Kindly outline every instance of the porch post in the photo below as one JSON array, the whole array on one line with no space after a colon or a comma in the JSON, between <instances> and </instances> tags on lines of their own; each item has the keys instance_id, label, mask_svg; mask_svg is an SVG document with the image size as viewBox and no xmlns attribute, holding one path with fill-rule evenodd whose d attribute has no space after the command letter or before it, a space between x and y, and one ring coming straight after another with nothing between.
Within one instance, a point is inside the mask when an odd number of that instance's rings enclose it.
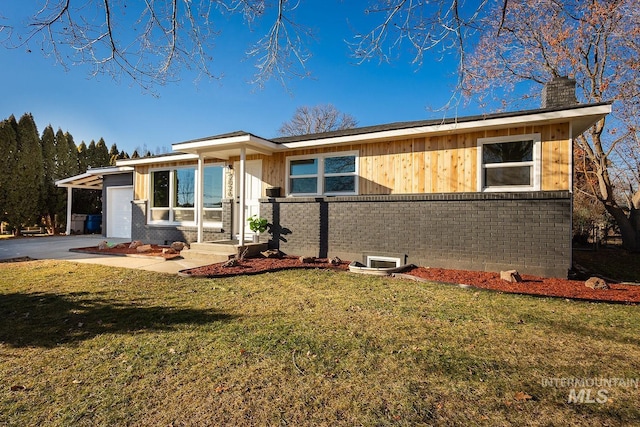
<instances>
[{"instance_id":1,"label":"porch post","mask_svg":"<svg viewBox=\"0 0 640 427\"><path fill-rule=\"evenodd\" d=\"M245 174L246 160L246 148L241 146L240 157L239 184L239 198L240 196L239 205L238 221L239 241L239 245L244 247L245 229L245 218L246 202L245 198L246 194L245 183L246 178Z\"/></svg>"},{"instance_id":2,"label":"porch post","mask_svg":"<svg viewBox=\"0 0 640 427\"><path fill-rule=\"evenodd\" d=\"M198 160L198 166L196 172L196 183L197 193L195 202L196 206L195 212L196 216L197 232L197 242L202 244L203 238L203 225L204 217L203 213L204 195L204 158L202 154L200 154Z\"/></svg>"},{"instance_id":3,"label":"porch post","mask_svg":"<svg viewBox=\"0 0 640 427\"><path fill-rule=\"evenodd\" d=\"M67 210L66 231L66 235L71 235L71 228L72 208L72 191L73 191L72 187L67 187Z\"/></svg>"}]
</instances>

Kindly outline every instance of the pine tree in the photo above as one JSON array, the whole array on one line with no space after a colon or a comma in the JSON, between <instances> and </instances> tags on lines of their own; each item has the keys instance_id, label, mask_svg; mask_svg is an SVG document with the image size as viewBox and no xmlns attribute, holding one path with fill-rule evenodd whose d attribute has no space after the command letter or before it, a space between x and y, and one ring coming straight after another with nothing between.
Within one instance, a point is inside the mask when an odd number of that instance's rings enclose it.
<instances>
[{"instance_id":1,"label":"pine tree","mask_svg":"<svg viewBox=\"0 0 640 427\"><path fill-rule=\"evenodd\" d=\"M111 147L109 151L109 157L110 160L108 165L115 166L116 162L119 158L119 152L116 144L114 142Z\"/></svg>"},{"instance_id":2,"label":"pine tree","mask_svg":"<svg viewBox=\"0 0 640 427\"><path fill-rule=\"evenodd\" d=\"M41 197L43 190L43 167L42 154L39 135L32 114L25 113L18 122L17 154L12 186L14 191L10 191L9 204L11 206L7 213L8 221L11 227L17 230L17 235L22 225L32 225L38 219Z\"/></svg>"},{"instance_id":3,"label":"pine tree","mask_svg":"<svg viewBox=\"0 0 640 427\"><path fill-rule=\"evenodd\" d=\"M87 152L86 156L87 160L87 167L90 168L96 167L97 163L96 148L96 144L94 140L91 140L88 146L87 147Z\"/></svg>"},{"instance_id":4,"label":"pine tree","mask_svg":"<svg viewBox=\"0 0 640 427\"><path fill-rule=\"evenodd\" d=\"M0 122L0 221L8 221L8 212L11 208L10 204L14 198L9 196L10 192L14 191L14 186L12 186L14 170L16 165L17 145L17 133L16 135L17 123L13 115L8 119Z\"/></svg>"},{"instance_id":5,"label":"pine tree","mask_svg":"<svg viewBox=\"0 0 640 427\"><path fill-rule=\"evenodd\" d=\"M41 144L43 163L44 182L42 200L42 210L41 214L44 219L45 224L50 234L55 233L56 226L55 219L57 200L57 189L55 186L56 160L55 134L51 125L48 125L43 132L41 139Z\"/></svg>"},{"instance_id":6,"label":"pine tree","mask_svg":"<svg viewBox=\"0 0 640 427\"><path fill-rule=\"evenodd\" d=\"M96 163L93 167L105 167L110 165L110 155L105 142L101 137L96 145L95 159Z\"/></svg>"},{"instance_id":7,"label":"pine tree","mask_svg":"<svg viewBox=\"0 0 640 427\"><path fill-rule=\"evenodd\" d=\"M131 159L136 159L140 158L140 156L137 150L134 150L131 156Z\"/></svg>"},{"instance_id":8,"label":"pine tree","mask_svg":"<svg viewBox=\"0 0 640 427\"><path fill-rule=\"evenodd\" d=\"M78 164L78 170L83 172L87 170L89 165L88 158L88 150L87 146L83 140L78 146L77 150Z\"/></svg>"}]
</instances>

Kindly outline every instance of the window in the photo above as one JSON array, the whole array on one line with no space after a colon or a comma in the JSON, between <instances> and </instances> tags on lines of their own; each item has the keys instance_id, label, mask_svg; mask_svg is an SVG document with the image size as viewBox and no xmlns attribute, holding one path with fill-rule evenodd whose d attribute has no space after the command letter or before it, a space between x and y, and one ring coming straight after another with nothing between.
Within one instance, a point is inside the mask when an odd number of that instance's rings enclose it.
<instances>
[{"instance_id":1,"label":"window","mask_svg":"<svg viewBox=\"0 0 640 427\"><path fill-rule=\"evenodd\" d=\"M366 261L367 267L372 268L394 268L399 267L403 264L400 258L380 256L367 256Z\"/></svg>"},{"instance_id":2,"label":"window","mask_svg":"<svg viewBox=\"0 0 640 427\"><path fill-rule=\"evenodd\" d=\"M222 222L222 208L224 167L220 166L208 166L204 168L204 187L203 210L204 222Z\"/></svg>"},{"instance_id":3,"label":"window","mask_svg":"<svg viewBox=\"0 0 640 427\"><path fill-rule=\"evenodd\" d=\"M195 223L195 206L197 198L196 181L196 169L187 167L168 170L151 171L151 182L150 223ZM221 223L222 217L223 166L206 166L203 172L204 176L203 219L203 223Z\"/></svg>"},{"instance_id":4,"label":"window","mask_svg":"<svg viewBox=\"0 0 640 427\"><path fill-rule=\"evenodd\" d=\"M533 135L521 135L517 136L479 139L480 148L479 153L481 166L479 179L480 191L503 191L526 190L538 190L540 181L539 174L539 166L540 157L539 153L540 137L537 133Z\"/></svg>"},{"instance_id":5,"label":"window","mask_svg":"<svg viewBox=\"0 0 640 427\"><path fill-rule=\"evenodd\" d=\"M352 194L357 194L357 153L331 153L314 156L295 156L287 159L288 184L287 195L316 195L325 194L329 195Z\"/></svg>"}]
</instances>

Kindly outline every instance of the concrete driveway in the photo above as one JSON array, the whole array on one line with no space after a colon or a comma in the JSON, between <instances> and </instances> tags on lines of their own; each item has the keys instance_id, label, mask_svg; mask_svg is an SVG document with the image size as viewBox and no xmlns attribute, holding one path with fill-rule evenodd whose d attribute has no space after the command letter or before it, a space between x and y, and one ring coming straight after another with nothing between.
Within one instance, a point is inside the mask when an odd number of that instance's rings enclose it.
<instances>
[{"instance_id":1,"label":"concrete driveway","mask_svg":"<svg viewBox=\"0 0 640 427\"><path fill-rule=\"evenodd\" d=\"M203 262L186 261L181 259L166 261L153 258L135 257L107 256L70 252L69 249L96 246L106 238L101 236L91 235L76 235L72 236L40 236L6 239L0 239L0 259L7 259L21 257L28 257L39 260L48 259L63 260L82 263L98 264L116 267L129 268L173 274L181 270L200 266L207 263ZM130 239L115 239L109 238L108 242L122 243L130 241Z\"/></svg>"}]
</instances>

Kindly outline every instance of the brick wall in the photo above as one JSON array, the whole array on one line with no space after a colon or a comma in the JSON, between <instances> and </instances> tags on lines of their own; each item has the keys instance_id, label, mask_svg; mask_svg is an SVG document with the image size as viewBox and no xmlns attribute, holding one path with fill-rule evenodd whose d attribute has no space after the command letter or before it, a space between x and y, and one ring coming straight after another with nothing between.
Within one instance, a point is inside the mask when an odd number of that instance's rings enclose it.
<instances>
[{"instance_id":1,"label":"brick wall","mask_svg":"<svg viewBox=\"0 0 640 427\"><path fill-rule=\"evenodd\" d=\"M141 201L134 201L132 207L132 240L139 240L145 243L160 244L169 244L174 241L180 241L192 243L197 241L197 227L193 226L165 225L147 224L147 201L143 200ZM222 200L222 211L223 221L222 228L204 228L203 233L204 241L226 240L231 238L232 204L232 200Z\"/></svg>"},{"instance_id":2,"label":"brick wall","mask_svg":"<svg viewBox=\"0 0 640 427\"><path fill-rule=\"evenodd\" d=\"M543 86L541 108L553 108L573 106L577 104L575 90L576 80L566 77L556 77Z\"/></svg>"},{"instance_id":3,"label":"brick wall","mask_svg":"<svg viewBox=\"0 0 640 427\"><path fill-rule=\"evenodd\" d=\"M566 277L571 261L571 194L567 192L528 192L524 193L473 193L334 197L261 199L261 215L271 223L270 247L277 247L289 254L325 257L339 256L341 259L363 261L366 255L402 257L405 262L424 266L493 271L516 268L520 273L559 277Z\"/></svg>"}]
</instances>

